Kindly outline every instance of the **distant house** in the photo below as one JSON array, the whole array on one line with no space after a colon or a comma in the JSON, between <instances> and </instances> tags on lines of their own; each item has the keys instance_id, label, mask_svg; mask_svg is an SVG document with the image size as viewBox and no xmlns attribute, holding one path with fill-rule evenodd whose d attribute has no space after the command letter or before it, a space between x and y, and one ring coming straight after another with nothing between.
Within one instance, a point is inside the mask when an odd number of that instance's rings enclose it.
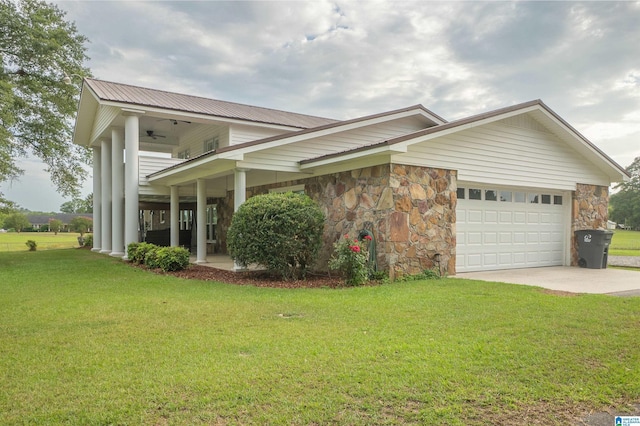
<instances>
[{"instance_id":1,"label":"distant house","mask_svg":"<svg viewBox=\"0 0 640 426\"><path fill-rule=\"evenodd\" d=\"M34 230L40 230L45 225L48 227L50 220L56 219L61 221L63 225L61 232L69 232L69 225L72 220L77 217L85 217L93 221L92 213L80 213L76 214L64 213L56 213L58 214L42 215L27 215L28 220Z\"/></svg>"},{"instance_id":2,"label":"distant house","mask_svg":"<svg viewBox=\"0 0 640 426\"><path fill-rule=\"evenodd\" d=\"M94 250L124 257L126 244L150 238L170 245L191 245L200 264L211 251L226 253L226 234L234 212L250 196L276 191L304 191L320 205L327 217L318 268L325 267L334 243L340 236L368 228L376 239L379 266L394 276L419 272L436 264L453 276L455 272L578 264L574 230L607 227L608 186L629 178L627 172L541 101L536 100L449 122L420 104L348 120L335 120L85 78L79 106L73 142L93 149Z\"/></svg>"}]
</instances>

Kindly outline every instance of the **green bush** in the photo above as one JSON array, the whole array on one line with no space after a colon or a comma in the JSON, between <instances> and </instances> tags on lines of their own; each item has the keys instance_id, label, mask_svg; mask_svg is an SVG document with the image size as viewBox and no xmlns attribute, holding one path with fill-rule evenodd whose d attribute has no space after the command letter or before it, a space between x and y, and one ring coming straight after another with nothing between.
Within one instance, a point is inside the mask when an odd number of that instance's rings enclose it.
<instances>
[{"instance_id":1,"label":"green bush","mask_svg":"<svg viewBox=\"0 0 640 426\"><path fill-rule=\"evenodd\" d=\"M188 250L180 247L160 247L155 252L154 261L164 272L184 270L189 266L189 256L190 254Z\"/></svg>"},{"instance_id":2,"label":"green bush","mask_svg":"<svg viewBox=\"0 0 640 426\"><path fill-rule=\"evenodd\" d=\"M321 240L324 223L324 214L308 195L290 193L273 193L252 197L243 204L234 215L227 236L227 245L230 256L241 266L256 264L264 266L268 271L280 275L285 279L295 279L304 278L308 270L313 264L321 244Z\"/></svg>"},{"instance_id":3,"label":"green bush","mask_svg":"<svg viewBox=\"0 0 640 426\"><path fill-rule=\"evenodd\" d=\"M37 247L37 245L36 241L32 240L28 240L25 244L29 247L29 251L36 251Z\"/></svg>"},{"instance_id":4,"label":"green bush","mask_svg":"<svg viewBox=\"0 0 640 426\"><path fill-rule=\"evenodd\" d=\"M93 235L91 234L87 234L84 238L84 247L93 247Z\"/></svg>"},{"instance_id":5,"label":"green bush","mask_svg":"<svg viewBox=\"0 0 640 426\"><path fill-rule=\"evenodd\" d=\"M141 243L130 243L127 248L127 256L130 261L137 264L146 264L146 259L147 253L156 247L155 245L150 243L143 242Z\"/></svg>"}]
</instances>

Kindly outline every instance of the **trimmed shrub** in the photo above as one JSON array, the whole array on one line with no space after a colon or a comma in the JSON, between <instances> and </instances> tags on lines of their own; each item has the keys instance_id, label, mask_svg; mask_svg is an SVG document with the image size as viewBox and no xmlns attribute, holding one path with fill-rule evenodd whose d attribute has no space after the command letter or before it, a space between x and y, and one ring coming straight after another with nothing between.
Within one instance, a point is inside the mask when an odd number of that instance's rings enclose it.
<instances>
[{"instance_id":1,"label":"trimmed shrub","mask_svg":"<svg viewBox=\"0 0 640 426\"><path fill-rule=\"evenodd\" d=\"M32 240L28 240L25 244L29 247L29 251L36 251L37 247L37 245L36 241Z\"/></svg>"},{"instance_id":2,"label":"trimmed shrub","mask_svg":"<svg viewBox=\"0 0 640 426\"><path fill-rule=\"evenodd\" d=\"M155 252L155 256L154 260L158 266L160 268L165 272L185 270L188 267L190 254L188 250L180 247L160 247Z\"/></svg>"},{"instance_id":3,"label":"trimmed shrub","mask_svg":"<svg viewBox=\"0 0 640 426\"><path fill-rule=\"evenodd\" d=\"M91 234L87 234L84 238L84 247L89 247L89 248L93 247L93 235Z\"/></svg>"},{"instance_id":4,"label":"trimmed shrub","mask_svg":"<svg viewBox=\"0 0 640 426\"><path fill-rule=\"evenodd\" d=\"M268 271L280 275L285 279L295 279L304 278L308 270L313 265L320 246L325 217L322 212L312 199L306 195L290 193L273 193L252 197L242 204L233 217L227 236L227 245L230 256L240 265L245 267L251 264L263 265Z\"/></svg>"},{"instance_id":5,"label":"trimmed shrub","mask_svg":"<svg viewBox=\"0 0 640 426\"><path fill-rule=\"evenodd\" d=\"M153 244L147 243L142 243L146 246L139 247L138 250L144 253L142 257L143 259L142 263L146 266L151 269L155 269L160 267L158 260L158 252L160 249L160 247Z\"/></svg>"},{"instance_id":6,"label":"trimmed shrub","mask_svg":"<svg viewBox=\"0 0 640 426\"><path fill-rule=\"evenodd\" d=\"M153 250L157 247L153 244L144 242L140 243L130 243L127 248L127 256L130 261L137 264L146 264L146 258L149 252Z\"/></svg>"}]
</instances>

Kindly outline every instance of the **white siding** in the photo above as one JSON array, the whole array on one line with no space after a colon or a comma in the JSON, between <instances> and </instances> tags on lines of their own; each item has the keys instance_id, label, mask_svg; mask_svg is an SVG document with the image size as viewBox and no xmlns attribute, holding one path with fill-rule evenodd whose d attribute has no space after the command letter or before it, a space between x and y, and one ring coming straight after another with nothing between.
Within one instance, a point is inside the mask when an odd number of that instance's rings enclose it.
<instances>
[{"instance_id":1,"label":"white siding","mask_svg":"<svg viewBox=\"0 0 640 426\"><path fill-rule=\"evenodd\" d=\"M119 115L120 109L116 107L110 106L100 106L96 114L94 122L94 126L91 137L92 141L99 137L112 123L115 118Z\"/></svg>"},{"instance_id":2,"label":"white siding","mask_svg":"<svg viewBox=\"0 0 640 426\"><path fill-rule=\"evenodd\" d=\"M458 179L465 181L557 189L562 190L574 190L576 183L594 184L606 186L610 184L608 177L582 156L544 128L536 128L537 122L516 117L504 120L419 143L409 146L407 153L394 155L391 160L396 163L425 166L458 170Z\"/></svg>"},{"instance_id":3,"label":"white siding","mask_svg":"<svg viewBox=\"0 0 640 426\"><path fill-rule=\"evenodd\" d=\"M329 135L324 137L305 140L301 142L287 144L279 147L252 153L246 156L247 160L278 166L287 165L308 159L345 151L363 146L369 145L424 129L424 124L411 117L380 124L374 125Z\"/></svg>"},{"instance_id":4,"label":"white siding","mask_svg":"<svg viewBox=\"0 0 640 426\"><path fill-rule=\"evenodd\" d=\"M229 135L229 139L230 145L236 145L283 134L288 133L287 131L269 128L264 128L234 124L230 126Z\"/></svg>"},{"instance_id":5,"label":"white siding","mask_svg":"<svg viewBox=\"0 0 640 426\"><path fill-rule=\"evenodd\" d=\"M177 157L177 153L189 148L191 158L203 154L204 141L213 137L219 137L219 147L227 146L229 142L229 130L227 126L200 125L186 135L181 138L179 146L173 149L172 156Z\"/></svg>"},{"instance_id":6,"label":"white siding","mask_svg":"<svg viewBox=\"0 0 640 426\"><path fill-rule=\"evenodd\" d=\"M186 160L173 158L139 155L139 174L140 184L146 184L148 175L183 162Z\"/></svg>"}]
</instances>

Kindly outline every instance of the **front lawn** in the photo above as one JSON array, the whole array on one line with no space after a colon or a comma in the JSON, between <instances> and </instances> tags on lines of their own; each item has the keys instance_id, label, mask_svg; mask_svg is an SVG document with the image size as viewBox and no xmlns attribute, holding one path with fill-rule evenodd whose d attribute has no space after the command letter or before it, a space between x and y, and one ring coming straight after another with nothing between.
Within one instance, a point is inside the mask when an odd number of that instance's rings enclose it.
<instances>
[{"instance_id":1,"label":"front lawn","mask_svg":"<svg viewBox=\"0 0 640 426\"><path fill-rule=\"evenodd\" d=\"M640 231L622 230L615 230L614 233L609 250L609 255L624 256L640 256Z\"/></svg>"},{"instance_id":2,"label":"front lawn","mask_svg":"<svg viewBox=\"0 0 640 426\"><path fill-rule=\"evenodd\" d=\"M187 280L154 274L87 250L69 250L0 253L0 424L284 424L436 424L459 425L510 424L574 424L588 413L610 407L620 413L628 403L640 401L640 299L595 295L572 296L553 294L533 287L449 279L341 289L274 289Z\"/></svg>"},{"instance_id":3,"label":"front lawn","mask_svg":"<svg viewBox=\"0 0 640 426\"><path fill-rule=\"evenodd\" d=\"M79 233L63 232L56 234L52 232L8 232L4 233L0 233L0 252L15 251L25 251L29 250L26 244L27 240L32 240L36 242L37 246L37 250L64 249L71 248L79 246L78 241Z\"/></svg>"}]
</instances>

